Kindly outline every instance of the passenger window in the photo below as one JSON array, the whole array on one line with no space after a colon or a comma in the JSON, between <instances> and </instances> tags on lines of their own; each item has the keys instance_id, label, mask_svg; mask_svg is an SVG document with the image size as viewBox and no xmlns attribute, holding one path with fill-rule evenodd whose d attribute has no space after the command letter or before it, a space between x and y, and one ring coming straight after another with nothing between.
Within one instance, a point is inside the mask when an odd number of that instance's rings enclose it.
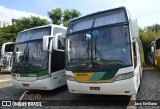
<instances>
[{"instance_id":1,"label":"passenger window","mask_svg":"<svg viewBox=\"0 0 160 109\"><path fill-rule=\"evenodd\" d=\"M136 44L137 43L133 42L133 48L134 60L134 67L138 66L137 65L137 57L136 48Z\"/></svg>"},{"instance_id":2,"label":"passenger window","mask_svg":"<svg viewBox=\"0 0 160 109\"><path fill-rule=\"evenodd\" d=\"M52 53L51 60L51 72L55 72L61 70L65 68L65 53L60 51L55 51L55 49Z\"/></svg>"},{"instance_id":3,"label":"passenger window","mask_svg":"<svg viewBox=\"0 0 160 109\"><path fill-rule=\"evenodd\" d=\"M65 46L64 48L64 38L59 36L58 39L58 49L63 50L64 50Z\"/></svg>"}]
</instances>

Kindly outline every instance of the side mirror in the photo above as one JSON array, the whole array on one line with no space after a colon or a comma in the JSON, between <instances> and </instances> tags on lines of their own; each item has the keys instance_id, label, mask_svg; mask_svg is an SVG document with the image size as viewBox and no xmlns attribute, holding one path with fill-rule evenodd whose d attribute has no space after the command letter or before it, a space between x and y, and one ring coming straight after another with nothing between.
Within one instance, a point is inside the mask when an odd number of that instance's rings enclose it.
<instances>
[{"instance_id":1,"label":"side mirror","mask_svg":"<svg viewBox=\"0 0 160 109\"><path fill-rule=\"evenodd\" d=\"M44 36L43 39L43 50L45 51L49 51L50 47L49 46L49 38L50 40L51 36Z\"/></svg>"},{"instance_id":2,"label":"side mirror","mask_svg":"<svg viewBox=\"0 0 160 109\"><path fill-rule=\"evenodd\" d=\"M154 52L154 46L151 46L151 52Z\"/></svg>"},{"instance_id":3,"label":"side mirror","mask_svg":"<svg viewBox=\"0 0 160 109\"><path fill-rule=\"evenodd\" d=\"M129 23L131 32L132 39L133 38L139 37L139 28L137 22L137 20L135 19L129 19Z\"/></svg>"},{"instance_id":4,"label":"side mirror","mask_svg":"<svg viewBox=\"0 0 160 109\"><path fill-rule=\"evenodd\" d=\"M61 39L65 39L65 34L59 33L58 33L54 35L53 40L53 49L57 51L65 51L62 49L59 49L62 48L64 48L62 47L63 45L64 46L64 42L63 41L65 40L58 40ZM59 47L60 45L61 47L59 48Z\"/></svg>"}]
</instances>

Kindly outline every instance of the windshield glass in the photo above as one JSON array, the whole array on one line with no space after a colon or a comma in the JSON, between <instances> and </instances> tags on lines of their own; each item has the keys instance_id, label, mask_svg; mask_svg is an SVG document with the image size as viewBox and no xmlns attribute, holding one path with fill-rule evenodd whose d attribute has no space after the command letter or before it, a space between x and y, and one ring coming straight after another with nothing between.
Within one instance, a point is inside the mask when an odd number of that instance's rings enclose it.
<instances>
[{"instance_id":1,"label":"windshield glass","mask_svg":"<svg viewBox=\"0 0 160 109\"><path fill-rule=\"evenodd\" d=\"M18 44L15 45L15 50L13 56L14 57L13 60L13 72L24 73L35 73L42 70L46 70L48 65L48 53L47 51L43 51L42 44L42 39L38 40L36 40L31 42L31 41L26 43Z\"/></svg>"},{"instance_id":2,"label":"windshield glass","mask_svg":"<svg viewBox=\"0 0 160 109\"><path fill-rule=\"evenodd\" d=\"M87 29L90 29L94 27L98 27L112 24L121 23L127 22L126 16L125 13L126 13L124 8L119 8L121 9L113 9L115 10L101 12L89 15L85 17L81 18L71 21L68 27L68 34L71 33Z\"/></svg>"},{"instance_id":3,"label":"windshield glass","mask_svg":"<svg viewBox=\"0 0 160 109\"><path fill-rule=\"evenodd\" d=\"M7 44L5 47L5 52L13 52L14 48L14 44Z\"/></svg>"},{"instance_id":4,"label":"windshield glass","mask_svg":"<svg viewBox=\"0 0 160 109\"><path fill-rule=\"evenodd\" d=\"M44 35L49 35L51 32L51 27L42 27L44 28L39 28L33 29L19 33L18 38L17 36L16 42L22 42L30 40L41 39L42 39Z\"/></svg>"},{"instance_id":5,"label":"windshield glass","mask_svg":"<svg viewBox=\"0 0 160 109\"><path fill-rule=\"evenodd\" d=\"M72 35L68 35L66 43L67 44L66 47L66 68L69 70L96 70L100 71L113 70L132 65L130 47L130 41L129 37L128 28L126 25L122 25L120 26L116 26L100 29L78 33Z\"/></svg>"}]
</instances>

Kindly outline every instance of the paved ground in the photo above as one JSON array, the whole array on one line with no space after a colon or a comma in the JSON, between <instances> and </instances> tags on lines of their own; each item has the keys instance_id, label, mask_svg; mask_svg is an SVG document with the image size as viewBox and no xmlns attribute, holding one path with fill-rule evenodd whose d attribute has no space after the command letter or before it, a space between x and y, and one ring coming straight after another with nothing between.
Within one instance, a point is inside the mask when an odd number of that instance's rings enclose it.
<instances>
[{"instance_id":1,"label":"paved ground","mask_svg":"<svg viewBox=\"0 0 160 109\"><path fill-rule=\"evenodd\" d=\"M137 109L160 109L160 106L140 106L141 103L153 103L160 102L160 76L160 71L146 69L143 75L143 76L141 85L138 93L137 96L131 96L133 97L127 96L116 96L102 95L74 94L69 93L67 89L67 86L62 87L52 91L45 91L31 90L27 90L16 88L12 86L3 88L0 89L0 100L18 100L23 96L22 100L34 98L33 95L36 95L37 99L44 100L48 100L46 101L42 101L42 104L47 105L49 105L48 106L42 107L38 107L36 108L39 109L87 109ZM35 109L36 107L18 107L18 109ZM136 102L138 106L128 106L131 104L133 105L133 100L137 99L136 100ZM0 107L0 109L10 109L11 107ZM123 103L123 106L114 106L118 104L119 103ZM11 108L13 109L17 109L17 107L13 107ZM54 104L56 104L56 106L49 106ZM113 106L105 106L109 104ZM159 100L159 101L153 101L155 100ZM145 101L148 100L150 101Z\"/></svg>"},{"instance_id":2,"label":"paved ground","mask_svg":"<svg viewBox=\"0 0 160 109\"><path fill-rule=\"evenodd\" d=\"M11 86L12 85L11 80L11 74L9 73L4 73L0 72L0 88L7 87L7 86Z\"/></svg>"},{"instance_id":3,"label":"paved ground","mask_svg":"<svg viewBox=\"0 0 160 109\"><path fill-rule=\"evenodd\" d=\"M9 73L4 73L0 72L0 82L10 81L11 79L11 74Z\"/></svg>"}]
</instances>

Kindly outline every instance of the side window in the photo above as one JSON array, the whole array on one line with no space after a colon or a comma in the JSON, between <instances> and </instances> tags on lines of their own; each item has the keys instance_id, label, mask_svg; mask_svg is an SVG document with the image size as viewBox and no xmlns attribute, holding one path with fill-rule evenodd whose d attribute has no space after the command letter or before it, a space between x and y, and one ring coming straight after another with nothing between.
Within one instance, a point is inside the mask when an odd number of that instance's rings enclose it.
<instances>
[{"instance_id":1,"label":"side window","mask_svg":"<svg viewBox=\"0 0 160 109\"><path fill-rule=\"evenodd\" d=\"M65 53L60 51L55 51L55 49L52 53L51 60L51 72L55 72L61 70L63 70L65 67Z\"/></svg>"},{"instance_id":2,"label":"side window","mask_svg":"<svg viewBox=\"0 0 160 109\"><path fill-rule=\"evenodd\" d=\"M136 45L134 41L133 43L133 51L135 57L136 55Z\"/></svg>"},{"instance_id":3,"label":"side window","mask_svg":"<svg viewBox=\"0 0 160 109\"><path fill-rule=\"evenodd\" d=\"M133 42L133 48L134 60L134 69L137 65L137 59L136 46L136 42Z\"/></svg>"},{"instance_id":4,"label":"side window","mask_svg":"<svg viewBox=\"0 0 160 109\"><path fill-rule=\"evenodd\" d=\"M60 36L59 35L58 42L58 49L63 50L65 49L64 44L65 46L64 42L65 38Z\"/></svg>"},{"instance_id":5,"label":"side window","mask_svg":"<svg viewBox=\"0 0 160 109\"><path fill-rule=\"evenodd\" d=\"M156 45L156 49L160 49L160 37L158 40L157 38Z\"/></svg>"}]
</instances>

